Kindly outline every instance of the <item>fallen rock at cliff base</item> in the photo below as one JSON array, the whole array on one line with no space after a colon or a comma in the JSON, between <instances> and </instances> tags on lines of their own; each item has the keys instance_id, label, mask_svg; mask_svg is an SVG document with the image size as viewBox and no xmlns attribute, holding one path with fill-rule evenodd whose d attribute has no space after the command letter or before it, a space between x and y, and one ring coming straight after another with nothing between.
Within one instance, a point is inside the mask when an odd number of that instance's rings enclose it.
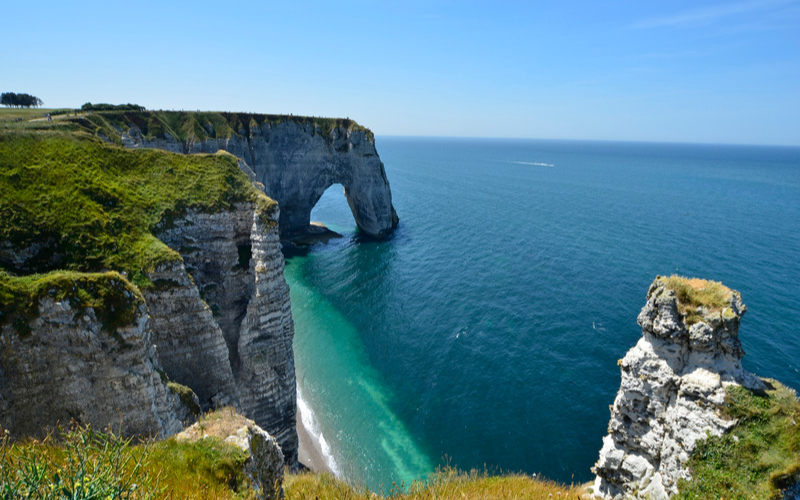
<instances>
[{"instance_id":1,"label":"fallen rock at cliff base","mask_svg":"<svg viewBox=\"0 0 800 500\"><path fill-rule=\"evenodd\" d=\"M219 439L235 446L248 453L249 457L244 464L245 472L250 479L252 486L260 492L259 498L268 499L274 499L283 497L283 484L284 456L276 440L252 421L228 408L213 412L175 436L175 440L192 442L202 439Z\"/></svg>"}]
</instances>

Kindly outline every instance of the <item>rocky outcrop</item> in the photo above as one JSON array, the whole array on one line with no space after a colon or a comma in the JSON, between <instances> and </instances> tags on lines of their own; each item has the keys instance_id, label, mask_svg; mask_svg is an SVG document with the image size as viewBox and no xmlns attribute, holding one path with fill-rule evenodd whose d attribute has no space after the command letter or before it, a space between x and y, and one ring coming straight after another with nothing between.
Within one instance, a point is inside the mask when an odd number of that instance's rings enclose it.
<instances>
[{"instance_id":1,"label":"rocky outcrop","mask_svg":"<svg viewBox=\"0 0 800 500\"><path fill-rule=\"evenodd\" d=\"M276 219L279 212L274 202L265 212L254 203L238 203L229 210L212 213L191 211L155 230L160 239L183 256L183 262L166 263L150 276L155 286L145 292L145 298L150 305L154 337L164 369L171 379L191 387L197 394L204 408L233 405L277 438L289 465L297 462L296 413L296 386L292 343L293 329L288 287L283 277L283 257L280 250Z\"/></svg>"},{"instance_id":2,"label":"rocky outcrop","mask_svg":"<svg viewBox=\"0 0 800 500\"><path fill-rule=\"evenodd\" d=\"M248 457L244 464L244 470L255 490L259 492L258 499L271 500L283 497L283 488L284 456L276 440L251 420L245 418L229 410L224 409L214 413L175 436L178 441L196 441L202 439L220 439L247 452Z\"/></svg>"},{"instance_id":3,"label":"rocky outcrop","mask_svg":"<svg viewBox=\"0 0 800 500\"><path fill-rule=\"evenodd\" d=\"M132 118L120 133L122 144L130 148L155 148L184 153L213 153L222 150L235 155L248 164L263 187L266 194L281 205L280 230L282 237L289 238L305 234L309 228L311 210L327 188L335 184L341 184L357 225L366 234L373 237L384 237L396 227L398 218L393 206L391 192L383 164L378 156L372 134L367 129L342 126L335 127L326 135L312 122L287 118L280 121L260 120L263 116L252 115L236 116L237 120L250 123L228 136L216 138L217 132L211 122L203 123L203 137L192 135L182 141L169 133L154 137L146 137Z\"/></svg>"},{"instance_id":4,"label":"rocky outcrop","mask_svg":"<svg viewBox=\"0 0 800 500\"><path fill-rule=\"evenodd\" d=\"M130 319L109 331L94 309L78 307L70 298L55 299L47 295L38 301L38 315L26 326L30 329L22 333L9 324L2 326L0 341L0 423L14 436L43 436L58 423L67 427L71 421L101 429L108 427L123 435L170 436L183 428L183 421L193 419L188 407L181 402L179 395L171 391L161 371L146 307L143 302L136 303ZM135 299L137 292L120 277L110 277L111 284L129 299Z\"/></svg>"},{"instance_id":5,"label":"rocky outcrop","mask_svg":"<svg viewBox=\"0 0 800 500\"><path fill-rule=\"evenodd\" d=\"M720 435L736 423L721 416L719 411L725 403L725 387L733 383L756 389L762 386L760 380L743 370L741 360L744 354L738 336L740 319L746 310L739 293L705 280L679 280L680 285L701 293L708 287L716 286L722 301L715 304L688 304L685 295L674 288L675 278L658 278L652 284L647 295L647 302L637 319L644 335L619 363L621 370L621 385L611 410L611 417L599 459L593 469L596 474L594 493L605 498L665 499L676 493L679 478L691 478L685 466L698 441L709 435Z\"/></svg>"}]
</instances>

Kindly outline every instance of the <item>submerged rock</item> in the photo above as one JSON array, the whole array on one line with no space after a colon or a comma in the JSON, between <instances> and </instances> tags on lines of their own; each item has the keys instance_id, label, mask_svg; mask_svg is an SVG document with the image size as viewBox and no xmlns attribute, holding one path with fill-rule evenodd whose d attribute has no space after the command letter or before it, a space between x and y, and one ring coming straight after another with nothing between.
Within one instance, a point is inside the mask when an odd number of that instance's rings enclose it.
<instances>
[{"instance_id":1,"label":"submerged rock","mask_svg":"<svg viewBox=\"0 0 800 500\"><path fill-rule=\"evenodd\" d=\"M658 277L650 287L646 303L638 317L643 336L619 363L621 370L621 385L611 410L611 417L598 462L592 468L596 475L594 493L605 498L666 499L677 492L678 479L691 477L685 466L698 441L710 435L720 435L736 423L721 417L719 411L725 403L725 387L734 383L753 389L764 387L760 379L742 369L741 358L745 355L738 337L740 318L747 311L739 293L716 283L703 280Z\"/></svg>"}]
</instances>

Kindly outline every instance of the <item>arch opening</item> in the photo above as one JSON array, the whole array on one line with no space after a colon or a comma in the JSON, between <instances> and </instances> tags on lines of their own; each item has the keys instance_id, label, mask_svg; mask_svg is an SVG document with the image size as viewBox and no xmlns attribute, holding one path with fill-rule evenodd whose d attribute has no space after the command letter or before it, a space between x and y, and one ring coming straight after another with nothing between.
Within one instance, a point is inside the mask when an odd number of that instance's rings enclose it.
<instances>
[{"instance_id":1,"label":"arch opening","mask_svg":"<svg viewBox=\"0 0 800 500\"><path fill-rule=\"evenodd\" d=\"M332 238L337 238L355 233L358 228L350 206L345 196L345 191L343 185L339 183L334 183L325 189L313 206L310 213L308 230L306 234L313 240L326 242Z\"/></svg>"},{"instance_id":2,"label":"arch opening","mask_svg":"<svg viewBox=\"0 0 800 500\"><path fill-rule=\"evenodd\" d=\"M341 233L347 233L354 232L357 226L350 207L345 197L343 184L335 183L328 187L323 193L315 204L311 211L310 219L311 223L322 223L334 231Z\"/></svg>"}]
</instances>

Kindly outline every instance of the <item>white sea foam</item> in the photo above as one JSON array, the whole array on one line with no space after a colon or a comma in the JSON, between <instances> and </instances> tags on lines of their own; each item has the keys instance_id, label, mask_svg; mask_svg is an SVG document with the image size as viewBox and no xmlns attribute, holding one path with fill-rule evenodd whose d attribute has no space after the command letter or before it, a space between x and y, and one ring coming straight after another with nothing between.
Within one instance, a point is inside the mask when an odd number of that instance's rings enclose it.
<instances>
[{"instance_id":1,"label":"white sea foam","mask_svg":"<svg viewBox=\"0 0 800 500\"><path fill-rule=\"evenodd\" d=\"M341 472L332 453L332 450L329 444L325 439L323 434L317 422L313 412L308 404L303 398L300 388L298 386L297 395L297 404L298 410L302 424L308 433L317 443L329 469L332 471L335 476L341 478L342 476Z\"/></svg>"}]
</instances>

